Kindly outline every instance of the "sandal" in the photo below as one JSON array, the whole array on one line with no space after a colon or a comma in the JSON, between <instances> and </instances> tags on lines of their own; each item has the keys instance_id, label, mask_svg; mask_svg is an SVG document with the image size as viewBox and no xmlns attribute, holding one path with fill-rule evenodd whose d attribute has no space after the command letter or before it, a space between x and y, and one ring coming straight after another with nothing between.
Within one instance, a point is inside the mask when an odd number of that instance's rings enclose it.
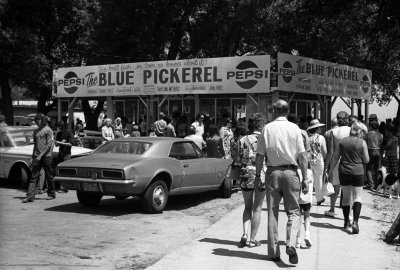
<instances>
[{"instance_id":1,"label":"sandal","mask_svg":"<svg viewBox=\"0 0 400 270\"><path fill-rule=\"evenodd\" d=\"M245 247L247 244L247 234L243 234L241 238L239 243L239 247Z\"/></svg>"},{"instance_id":2,"label":"sandal","mask_svg":"<svg viewBox=\"0 0 400 270\"><path fill-rule=\"evenodd\" d=\"M249 241L247 245L249 247L254 247L261 246L261 243L259 241L255 240L253 241Z\"/></svg>"}]
</instances>

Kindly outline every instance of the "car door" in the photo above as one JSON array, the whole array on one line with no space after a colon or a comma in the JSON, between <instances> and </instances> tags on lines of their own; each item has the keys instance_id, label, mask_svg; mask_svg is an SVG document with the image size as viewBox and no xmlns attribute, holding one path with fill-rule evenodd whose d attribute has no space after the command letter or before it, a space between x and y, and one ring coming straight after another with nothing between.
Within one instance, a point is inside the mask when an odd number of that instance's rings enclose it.
<instances>
[{"instance_id":1,"label":"car door","mask_svg":"<svg viewBox=\"0 0 400 270\"><path fill-rule=\"evenodd\" d=\"M218 185L215 162L213 163L212 159L208 159L200 154L196 150L197 146L192 142L179 142L179 144L182 144L183 154L179 157L182 163L183 171L183 180L182 184L181 189L184 192L207 190Z\"/></svg>"}]
</instances>

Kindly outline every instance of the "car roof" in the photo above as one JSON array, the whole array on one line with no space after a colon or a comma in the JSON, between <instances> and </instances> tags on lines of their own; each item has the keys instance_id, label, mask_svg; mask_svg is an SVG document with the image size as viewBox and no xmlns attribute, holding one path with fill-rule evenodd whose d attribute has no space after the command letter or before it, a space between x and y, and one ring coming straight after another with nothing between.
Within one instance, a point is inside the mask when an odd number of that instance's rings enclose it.
<instances>
[{"instance_id":1,"label":"car roof","mask_svg":"<svg viewBox=\"0 0 400 270\"><path fill-rule=\"evenodd\" d=\"M171 146L174 142L187 142L190 140L180 138L170 137L129 137L127 138L121 138L110 141L109 142L109 143L114 142L137 142L148 143L152 144L152 148L151 146L143 155L144 157L147 156L147 157L154 156L160 157L164 156L165 157L169 155L169 153Z\"/></svg>"},{"instance_id":2,"label":"car roof","mask_svg":"<svg viewBox=\"0 0 400 270\"><path fill-rule=\"evenodd\" d=\"M37 129L37 127L27 126L2 126L4 127L0 127L0 131L3 132L10 132L27 131L33 131Z\"/></svg>"}]
</instances>

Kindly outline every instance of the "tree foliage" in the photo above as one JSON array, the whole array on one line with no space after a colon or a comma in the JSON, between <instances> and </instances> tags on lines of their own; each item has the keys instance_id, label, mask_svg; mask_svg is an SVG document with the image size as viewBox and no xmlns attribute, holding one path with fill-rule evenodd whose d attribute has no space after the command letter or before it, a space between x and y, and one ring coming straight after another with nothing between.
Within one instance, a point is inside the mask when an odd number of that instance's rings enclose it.
<instances>
[{"instance_id":1,"label":"tree foliage","mask_svg":"<svg viewBox=\"0 0 400 270\"><path fill-rule=\"evenodd\" d=\"M246 0L122 0L118 1L100 0L41 0L0 0L0 54L0 67L3 101L7 100L6 81L11 78L14 83L27 85L40 104L39 109L45 111L44 103L50 99L52 75L53 68L81 65L83 61L90 65L175 59L210 57L239 56L246 54L270 54L274 57L279 52L289 53L296 49L303 56L373 70L373 82L377 85L373 98L384 105L394 97L398 100L400 57L400 0L280 0L276 1Z\"/></svg>"}]
</instances>

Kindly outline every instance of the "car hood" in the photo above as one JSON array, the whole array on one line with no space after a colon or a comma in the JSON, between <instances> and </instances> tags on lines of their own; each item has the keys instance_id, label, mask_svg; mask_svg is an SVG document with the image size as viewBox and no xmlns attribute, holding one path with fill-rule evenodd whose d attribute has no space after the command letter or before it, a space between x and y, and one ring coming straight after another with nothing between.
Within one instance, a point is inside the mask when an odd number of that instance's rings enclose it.
<instances>
[{"instance_id":1,"label":"car hood","mask_svg":"<svg viewBox=\"0 0 400 270\"><path fill-rule=\"evenodd\" d=\"M141 156L130 156L129 159L124 156L122 158L120 154L105 154L91 154L90 155L65 161L59 164L59 166L64 167L70 167L79 168L77 167L85 168L89 167L90 168L105 168L122 169L128 166L138 162L143 161L144 158Z\"/></svg>"}]
</instances>

